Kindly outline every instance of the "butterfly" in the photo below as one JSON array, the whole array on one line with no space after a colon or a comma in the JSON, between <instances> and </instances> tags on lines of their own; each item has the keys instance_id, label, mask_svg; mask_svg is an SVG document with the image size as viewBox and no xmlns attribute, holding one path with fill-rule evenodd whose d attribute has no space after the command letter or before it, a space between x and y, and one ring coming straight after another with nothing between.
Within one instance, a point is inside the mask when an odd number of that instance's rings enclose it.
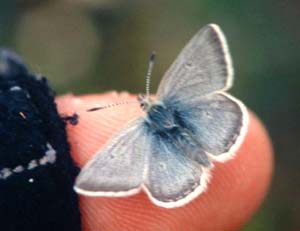
<instances>
[{"instance_id":1,"label":"butterfly","mask_svg":"<svg viewBox=\"0 0 300 231\"><path fill-rule=\"evenodd\" d=\"M165 74L159 86L157 93L157 101L150 98L148 94L139 98L140 105L145 112L143 116L128 124L116 135L84 166L76 180L74 188L77 193L89 196L123 197L135 194L143 190L155 205L167 208L181 207L191 201L206 190L213 165L213 161L223 162L234 157L244 138L248 125L248 113L243 103L226 92L233 84L233 70L232 63L225 37L220 28L214 24L209 24L203 28L191 39Z\"/></svg>"}]
</instances>

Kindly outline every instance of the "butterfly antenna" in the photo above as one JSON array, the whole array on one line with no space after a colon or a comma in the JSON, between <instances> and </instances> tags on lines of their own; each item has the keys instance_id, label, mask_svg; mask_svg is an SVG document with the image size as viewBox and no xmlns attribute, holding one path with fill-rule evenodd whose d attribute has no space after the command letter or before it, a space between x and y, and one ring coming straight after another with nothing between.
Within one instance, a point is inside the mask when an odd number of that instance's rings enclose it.
<instances>
[{"instance_id":1,"label":"butterfly antenna","mask_svg":"<svg viewBox=\"0 0 300 231\"><path fill-rule=\"evenodd\" d=\"M148 98L150 95L150 84L151 76L154 64L155 58L155 51L152 51L152 52L150 56L149 64L147 73L146 78L146 97Z\"/></svg>"},{"instance_id":2,"label":"butterfly antenna","mask_svg":"<svg viewBox=\"0 0 300 231\"><path fill-rule=\"evenodd\" d=\"M101 106L88 109L87 112L91 112L100 110L105 109L112 108L117 106L129 104L134 103L140 103L137 101L122 101L114 103Z\"/></svg>"}]
</instances>

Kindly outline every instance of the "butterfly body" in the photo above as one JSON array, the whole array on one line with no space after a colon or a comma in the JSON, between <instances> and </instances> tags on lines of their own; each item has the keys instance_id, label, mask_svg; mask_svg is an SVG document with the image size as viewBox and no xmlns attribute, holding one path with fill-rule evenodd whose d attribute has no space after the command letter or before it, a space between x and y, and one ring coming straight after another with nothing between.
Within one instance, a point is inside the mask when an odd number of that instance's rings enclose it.
<instances>
[{"instance_id":1,"label":"butterfly body","mask_svg":"<svg viewBox=\"0 0 300 231\"><path fill-rule=\"evenodd\" d=\"M175 113L172 109L168 108L162 103L156 103L158 104L153 104L149 110L146 114L145 118L145 122L156 131L159 132L171 132L175 129L178 128L178 118L176 118Z\"/></svg>"},{"instance_id":2,"label":"butterfly body","mask_svg":"<svg viewBox=\"0 0 300 231\"><path fill-rule=\"evenodd\" d=\"M225 92L231 87L233 79L233 68L225 38L218 25L210 24L203 28L192 38L166 73L160 84L156 95L157 101L152 100L149 96L140 96L138 99L145 115L128 124L105 145L82 170L75 183L75 190L79 193L90 196L104 196L115 197L132 195L142 190L147 193L153 204L167 208L181 207L191 201L207 189L207 184L210 178L210 172L213 166L213 161L224 162L234 157L244 138L247 130L248 118L246 107L238 100Z\"/></svg>"}]
</instances>

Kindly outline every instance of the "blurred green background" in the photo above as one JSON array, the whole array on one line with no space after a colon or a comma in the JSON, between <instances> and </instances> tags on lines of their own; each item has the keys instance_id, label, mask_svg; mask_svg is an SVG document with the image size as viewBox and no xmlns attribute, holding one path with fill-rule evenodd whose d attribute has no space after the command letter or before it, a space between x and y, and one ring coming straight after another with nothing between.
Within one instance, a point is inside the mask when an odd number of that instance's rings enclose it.
<instances>
[{"instance_id":1,"label":"blurred green background","mask_svg":"<svg viewBox=\"0 0 300 231\"><path fill-rule=\"evenodd\" d=\"M300 122L300 34L300 0L266 0L238 1L188 0L184 1L158 0L147 1L135 0L128 1L116 0L28 0L10 1L0 0L0 46L11 48L19 53L34 72L41 73L47 76L58 94L69 92L77 94L108 91L112 89L143 93L145 85L145 76L150 52L155 49L158 54L153 75L152 90L154 92L164 72L185 44L198 29L210 22L219 24L225 33L229 42L236 72L236 82L231 92L246 103L264 122L274 142L276 167L273 182L265 203L243 231L259 230L292 231L300 230Z\"/></svg>"}]
</instances>

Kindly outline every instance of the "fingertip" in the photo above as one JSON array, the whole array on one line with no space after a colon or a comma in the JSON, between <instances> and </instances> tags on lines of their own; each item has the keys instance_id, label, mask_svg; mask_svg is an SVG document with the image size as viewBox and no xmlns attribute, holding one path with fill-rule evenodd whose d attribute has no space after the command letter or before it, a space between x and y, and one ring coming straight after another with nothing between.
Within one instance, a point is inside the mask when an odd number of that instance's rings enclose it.
<instances>
[{"instance_id":1,"label":"fingertip","mask_svg":"<svg viewBox=\"0 0 300 231\"><path fill-rule=\"evenodd\" d=\"M268 191L273 171L273 152L271 143L267 132L260 120L249 110L249 123L246 135L242 144L236 154L235 158L224 163L215 163L215 168L212 172L212 177L207 194L198 200L200 204L202 199L208 201L212 214L217 214L222 212L222 216L216 216L215 224L215 228L233 230L237 230L247 223L253 214L260 206ZM210 228L210 223L207 228ZM224 220L224 218L229 220Z\"/></svg>"},{"instance_id":2,"label":"fingertip","mask_svg":"<svg viewBox=\"0 0 300 231\"><path fill-rule=\"evenodd\" d=\"M268 134L260 121L253 113L249 111L249 125L244 141L237 153L235 158L224 163L215 163L215 167L212 171L212 178L206 191L186 206L174 209L166 209L156 206L142 193L126 198L99 198L81 197L81 205L84 230L140 230L188 230L211 230L236 230L246 223L262 202L267 192L270 182L273 168L272 147ZM86 112L86 109L100 105L119 101L136 99L135 97L126 93L121 95L114 92L101 95L91 95L79 97L68 95L57 99L59 111L64 114L71 114L75 112L79 115L79 123L75 126L68 125L67 129L73 157L80 166L84 165L92 156L99 149L130 120L136 118L143 113L137 104L126 105L97 112Z\"/></svg>"},{"instance_id":3,"label":"fingertip","mask_svg":"<svg viewBox=\"0 0 300 231\"><path fill-rule=\"evenodd\" d=\"M67 127L68 137L71 147L72 156L81 168L107 141L111 137L119 131L128 121L138 117L142 112L137 102L136 104L122 105L111 108L90 112L89 109L110 104L117 103L121 101L131 101L136 100L136 97L126 92L119 93L115 92L110 92L102 94L86 95L78 97L70 94L59 97L56 100L58 109L62 115L71 115L75 113L79 115L77 126L68 125Z\"/></svg>"}]
</instances>

